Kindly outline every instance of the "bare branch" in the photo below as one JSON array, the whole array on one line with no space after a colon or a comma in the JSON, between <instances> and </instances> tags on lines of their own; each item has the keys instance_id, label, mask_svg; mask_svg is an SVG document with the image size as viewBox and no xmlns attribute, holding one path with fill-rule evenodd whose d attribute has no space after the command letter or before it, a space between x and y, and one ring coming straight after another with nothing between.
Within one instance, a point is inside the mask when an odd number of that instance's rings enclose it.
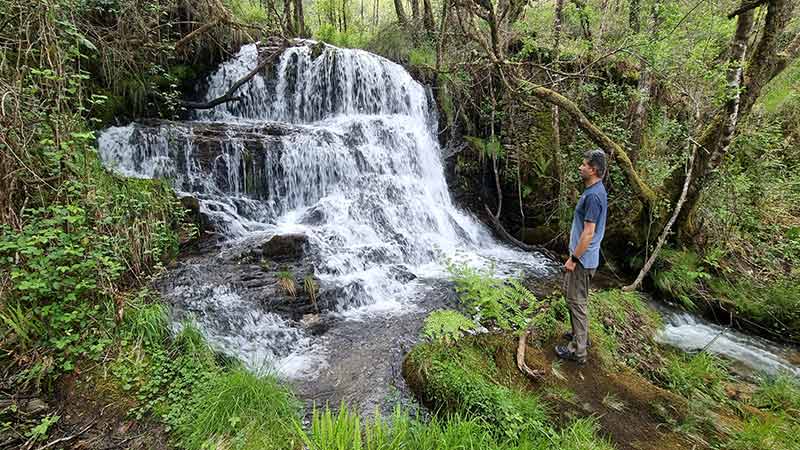
<instances>
[{"instance_id":1,"label":"bare branch","mask_svg":"<svg viewBox=\"0 0 800 450\"><path fill-rule=\"evenodd\" d=\"M223 95L208 102L201 102L181 101L182 106L192 109L210 109L218 105L229 102L241 100L241 97L233 96L239 88L250 80L276 59L288 45L288 42L284 41L283 45L276 48L259 63L253 70L243 77L232 84L230 88Z\"/></svg>"}]
</instances>

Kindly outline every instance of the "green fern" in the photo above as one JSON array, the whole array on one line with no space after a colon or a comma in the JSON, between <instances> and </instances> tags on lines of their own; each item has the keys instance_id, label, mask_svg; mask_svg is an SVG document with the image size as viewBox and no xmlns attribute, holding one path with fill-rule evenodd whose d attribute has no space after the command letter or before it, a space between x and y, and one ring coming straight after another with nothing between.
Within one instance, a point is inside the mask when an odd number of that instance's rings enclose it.
<instances>
[{"instance_id":1,"label":"green fern","mask_svg":"<svg viewBox=\"0 0 800 450\"><path fill-rule=\"evenodd\" d=\"M531 305L538 303L536 297L517 280L513 279L506 280L494 278L490 269L481 271L465 266L450 266L449 269L453 277L460 300L470 309L475 311L480 317L483 322L506 331L521 331L526 327L530 319Z\"/></svg>"},{"instance_id":2,"label":"green fern","mask_svg":"<svg viewBox=\"0 0 800 450\"><path fill-rule=\"evenodd\" d=\"M423 327L423 334L427 339L434 340L440 340L449 343L454 342L462 337L467 332L477 329L477 324L471 319L454 310L438 310L431 313L425 320Z\"/></svg>"}]
</instances>

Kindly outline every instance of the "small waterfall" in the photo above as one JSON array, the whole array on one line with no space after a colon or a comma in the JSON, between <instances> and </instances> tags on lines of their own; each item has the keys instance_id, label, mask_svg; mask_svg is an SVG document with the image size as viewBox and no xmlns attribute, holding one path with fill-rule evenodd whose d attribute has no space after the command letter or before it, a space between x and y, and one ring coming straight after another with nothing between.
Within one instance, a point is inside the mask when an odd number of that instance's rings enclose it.
<instances>
[{"instance_id":1,"label":"small waterfall","mask_svg":"<svg viewBox=\"0 0 800 450\"><path fill-rule=\"evenodd\" d=\"M306 375L325 362L312 338L291 319L265 308L241 286L251 283L218 273L233 253L242 253L273 235L298 232L306 236L312 252L315 277L321 282L322 294L334 299L328 313L349 320L365 320L377 314L402 314L414 309L424 289L424 277L442 277L446 259L494 265L507 274L518 268L546 273L550 263L536 255L509 250L495 242L486 228L471 215L453 206L447 187L437 139L435 108L430 107L427 91L400 66L364 51L304 45L287 49L273 69L254 78L237 92L243 99L194 113L193 121L141 123L107 129L99 138L100 155L105 164L128 176L170 179L177 192L197 198L202 211L227 238L227 249L186 270L174 272L164 296L171 301L179 318L192 316L212 343L240 357L253 368L268 363L290 378ZM257 64L258 48L249 44L208 78L206 100L216 98Z\"/></svg>"}]
</instances>

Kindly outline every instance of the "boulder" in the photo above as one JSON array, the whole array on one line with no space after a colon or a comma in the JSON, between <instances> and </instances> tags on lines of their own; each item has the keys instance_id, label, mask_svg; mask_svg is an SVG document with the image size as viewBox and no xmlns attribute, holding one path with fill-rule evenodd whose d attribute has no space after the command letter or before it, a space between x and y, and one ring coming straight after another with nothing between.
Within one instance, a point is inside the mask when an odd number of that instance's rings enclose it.
<instances>
[{"instance_id":1,"label":"boulder","mask_svg":"<svg viewBox=\"0 0 800 450\"><path fill-rule=\"evenodd\" d=\"M303 257L305 250L304 248L308 240L306 235L299 233L291 233L293 234L279 235L274 236L261 245L261 252L263 257L268 259L275 260L297 259Z\"/></svg>"}]
</instances>

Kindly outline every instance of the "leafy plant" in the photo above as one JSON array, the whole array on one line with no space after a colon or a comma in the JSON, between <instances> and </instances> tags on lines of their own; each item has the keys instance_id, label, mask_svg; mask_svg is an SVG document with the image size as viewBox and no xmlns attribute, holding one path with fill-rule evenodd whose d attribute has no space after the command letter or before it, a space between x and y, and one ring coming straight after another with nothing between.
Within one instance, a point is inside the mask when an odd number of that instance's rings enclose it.
<instances>
[{"instance_id":1,"label":"leafy plant","mask_svg":"<svg viewBox=\"0 0 800 450\"><path fill-rule=\"evenodd\" d=\"M455 283L459 298L466 306L468 310L474 311L479 317L481 321L507 331L515 331L519 332L525 328L531 318L527 316L533 305L537 304L537 298L517 280L502 280L493 277L490 271L480 271L466 266L458 267L450 265L449 269Z\"/></svg>"},{"instance_id":2,"label":"leafy plant","mask_svg":"<svg viewBox=\"0 0 800 450\"><path fill-rule=\"evenodd\" d=\"M440 340L446 343L452 343L459 339L466 333L475 330L477 326L474 321L453 310L438 310L431 313L425 320L423 327L423 334L427 339L434 340Z\"/></svg>"}]
</instances>

